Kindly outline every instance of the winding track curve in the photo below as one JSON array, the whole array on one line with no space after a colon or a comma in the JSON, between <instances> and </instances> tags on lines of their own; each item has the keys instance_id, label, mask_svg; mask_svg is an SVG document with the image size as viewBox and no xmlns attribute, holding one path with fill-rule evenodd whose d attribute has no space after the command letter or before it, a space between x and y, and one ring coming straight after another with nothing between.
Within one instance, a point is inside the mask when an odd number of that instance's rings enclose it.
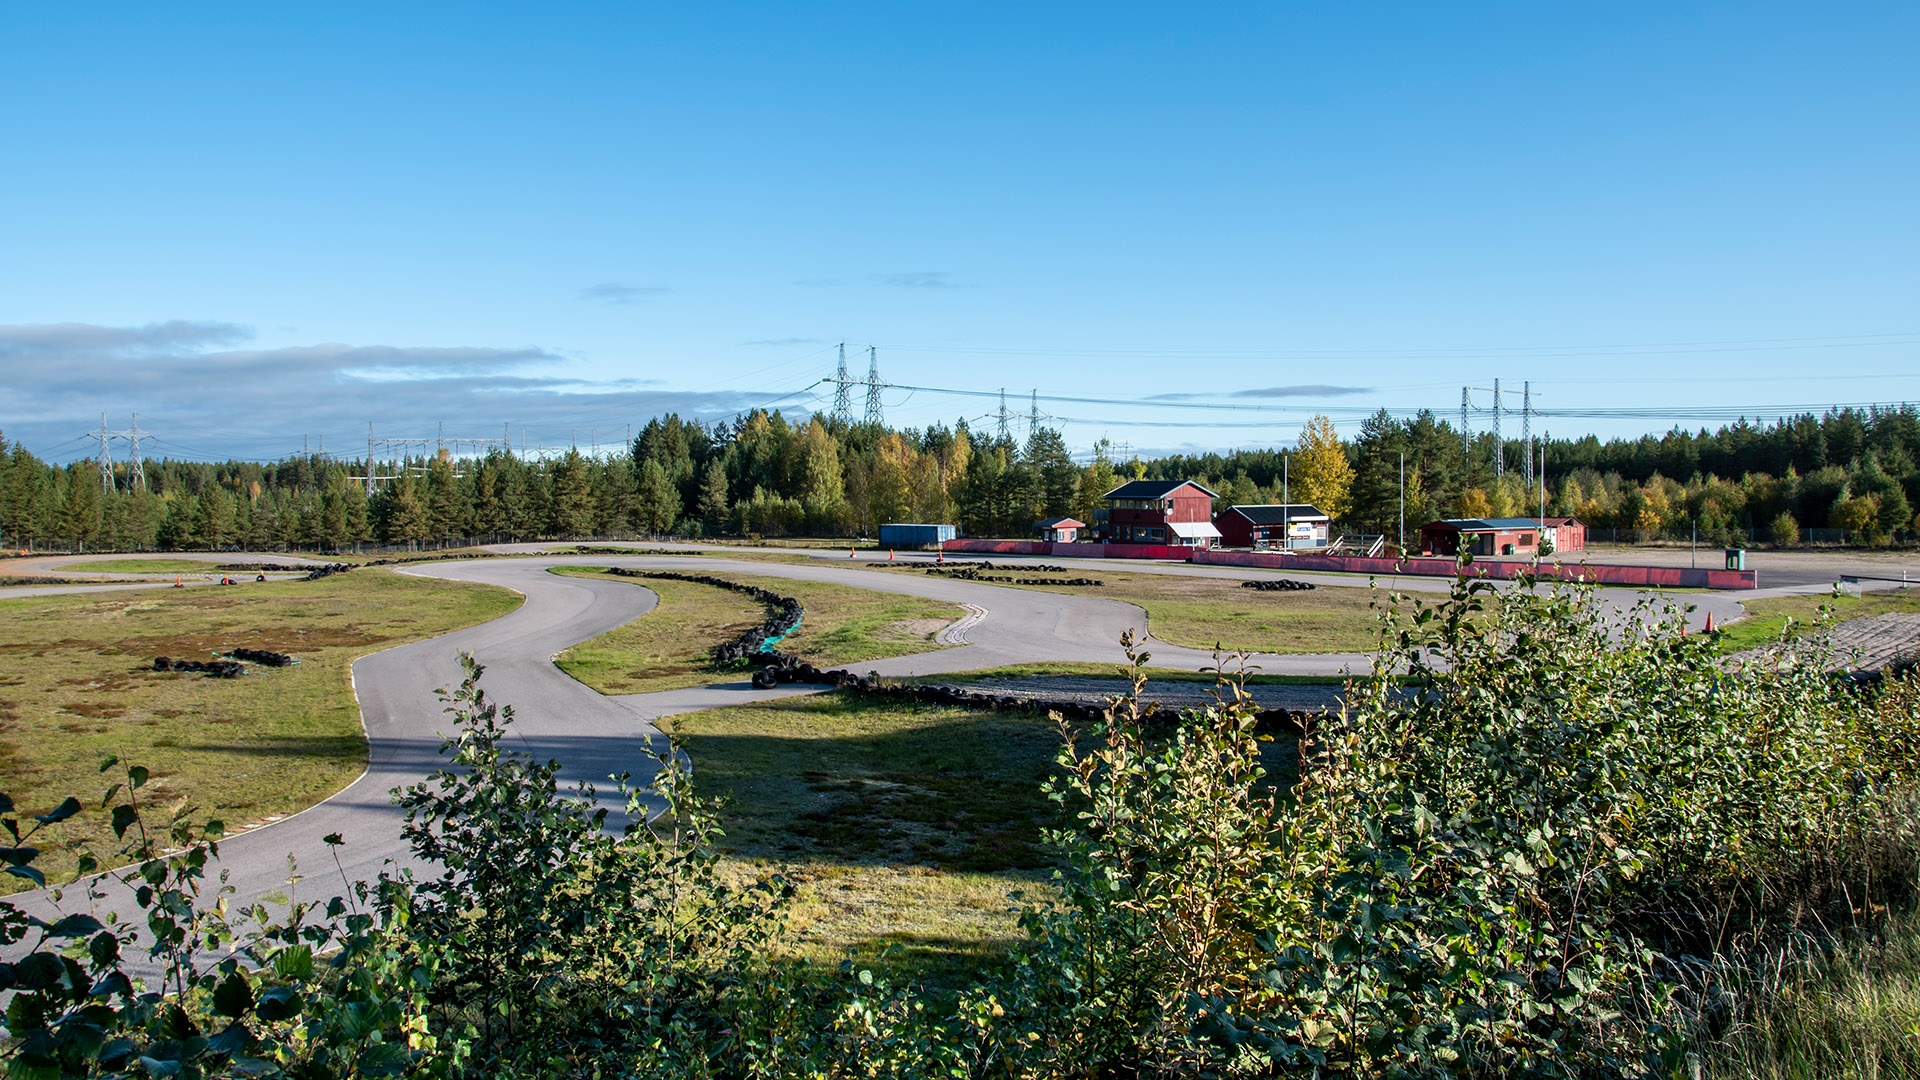
<instances>
[{"instance_id":1,"label":"winding track curve","mask_svg":"<svg viewBox=\"0 0 1920 1080\"><path fill-rule=\"evenodd\" d=\"M564 780L605 786L609 774L628 773L642 786L651 779L666 741L652 721L678 713L814 692L809 686L755 690L745 681L640 695L603 696L570 678L551 662L561 651L647 614L656 606L656 595L629 579L562 577L547 572L554 565L621 566L750 574L766 578L826 582L945 601L970 610L957 627L967 646L874 661L858 667L892 676L936 674L1047 660L1122 663L1120 636L1130 629L1152 654L1155 666L1196 670L1212 663L1212 654L1151 640L1139 606L1094 596L1033 591L931 576L882 574L835 564L832 559L795 563L737 560L715 553L688 557L573 555L418 564L397 572L503 586L525 596L522 607L493 621L362 657L351 666L369 742L370 766L358 780L320 804L277 823L222 841L220 864L239 898L248 899L285 886L289 854L311 882L302 891L308 898L329 896L408 858L389 791L421 780L441 765L441 734L452 726L435 691L459 682L458 653L471 652L489 670L483 686L492 700L518 710L509 737L535 757L560 761ZM1251 659L1269 673L1330 674L1367 669L1367 654L1256 655ZM1227 577L1270 576L1231 568L1155 567L1153 571ZM43 897L14 897L16 903L53 910ZM1393 581L1388 587L1431 588L1426 582ZM332 849L323 838L338 832L346 845ZM1346 576L1325 582L1350 587L1361 583Z\"/></svg>"},{"instance_id":2,"label":"winding track curve","mask_svg":"<svg viewBox=\"0 0 1920 1080\"><path fill-rule=\"evenodd\" d=\"M289 854L309 882L299 892L308 899L328 897L409 858L400 836L401 813L388 798L391 789L419 781L441 765L441 734L452 726L435 691L459 682L458 653L471 652L488 670L482 685L491 700L517 708L510 736L521 750L561 762L563 779L605 786L609 775L628 772L641 785L651 780L667 741L652 721L679 713L817 691L809 686L754 690L746 681L641 695L603 696L571 678L551 662L560 651L648 614L658 600L631 579L564 577L547 572L556 565L620 566L743 573L768 578L828 582L943 601L970 608L963 647L873 661L858 667L894 676L933 674L1044 660L1124 662L1119 639L1127 629L1146 640L1146 614L1134 605L1110 599L1023 590L942 578L879 574L836 566L686 557L572 556L417 564L397 572L502 586L526 597L520 608L491 622L364 656L352 664L352 678L369 739L369 769L348 787L304 812L222 841L218 866L242 901L285 887ZM1310 656L1258 656L1266 671L1329 673L1368 665L1363 653ZM1212 654L1148 640L1155 666L1197 669L1212 662ZM43 916L55 910L44 894L14 897L13 901ZM346 842L336 849L323 839L337 832Z\"/></svg>"}]
</instances>

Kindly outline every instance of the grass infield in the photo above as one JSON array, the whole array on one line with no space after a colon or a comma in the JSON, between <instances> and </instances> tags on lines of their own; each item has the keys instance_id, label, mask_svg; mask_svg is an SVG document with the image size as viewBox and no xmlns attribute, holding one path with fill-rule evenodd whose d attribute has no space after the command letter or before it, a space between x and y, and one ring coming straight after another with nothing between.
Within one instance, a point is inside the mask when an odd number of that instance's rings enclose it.
<instances>
[{"instance_id":1,"label":"grass infield","mask_svg":"<svg viewBox=\"0 0 1920 1080\"><path fill-rule=\"evenodd\" d=\"M108 784L98 765L109 754L152 771L145 793L156 806L188 804L231 828L304 809L349 783L365 768L366 742L349 677L350 662L361 655L499 617L517 608L520 596L491 586L401 575L375 567L313 581L250 582L231 588L164 589L0 599L0 785L26 813L43 813L71 794L90 809L59 832L63 846L41 864L51 872L72 867L75 847L88 843L102 858L116 849L98 798ZM290 653L302 662L286 669L260 668L232 681L151 669L155 656L203 660L238 646ZM8 889L26 884L9 876Z\"/></svg>"},{"instance_id":2,"label":"grass infield","mask_svg":"<svg viewBox=\"0 0 1920 1080\"><path fill-rule=\"evenodd\" d=\"M1047 893L1050 862L1039 835L1053 810L1041 791L1059 744L1058 731L1043 717L855 699L829 694L676 716L660 723L685 742L701 790L729 797L722 818L741 875L779 871L799 886L792 910L795 950L826 969L852 954L868 961L890 947L897 950L888 962L932 978L964 977L1020 939L1011 892Z\"/></svg>"},{"instance_id":3,"label":"grass infield","mask_svg":"<svg viewBox=\"0 0 1920 1080\"><path fill-rule=\"evenodd\" d=\"M83 571L91 573L162 573L166 574L187 573L206 574L219 573L218 564L202 560L151 558L127 558L94 560L66 564L61 567L61 571ZM235 556L234 561L241 561L242 556Z\"/></svg>"},{"instance_id":4,"label":"grass infield","mask_svg":"<svg viewBox=\"0 0 1920 1080\"><path fill-rule=\"evenodd\" d=\"M995 569L994 575L1028 578L1089 577L1105 583L1099 587L1084 587L990 583L1000 587L1030 589L1119 600L1135 604L1147 612L1151 634L1163 642L1198 649L1224 648L1259 652L1300 654L1369 651L1377 645L1378 625L1374 589L1326 586L1310 591L1269 592L1243 588L1239 579L1092 569L1076 566L1061 574L1036 573L1010 561L1008 570ZM868 568L886 570L885 564L866 564Z\"/></svg>"},{"instance_id":5,"label":"grass infield","mask_svg":"<svg viewBox=\"0 0 1920 1080\"><path fill-rule=\"evenodd\" d=\"M643 617L564 651L557 661L562 670L602 694L633 694L680 688L743 677L715 671L708 662L709 651L716 644L760 623L766 615L763 605L745 595L707 585L664 579L612 578L647 588L659 595L660 606ZM943 648L933 637L965 612L942 602L845 586L702 570L712 576L756 586L799 599L806 609L800 630L780 643L780 649L820 666L833 667ZM553 572L581 576L604 576L598 569L562 567Z\"/></svg>"}]
</instances>

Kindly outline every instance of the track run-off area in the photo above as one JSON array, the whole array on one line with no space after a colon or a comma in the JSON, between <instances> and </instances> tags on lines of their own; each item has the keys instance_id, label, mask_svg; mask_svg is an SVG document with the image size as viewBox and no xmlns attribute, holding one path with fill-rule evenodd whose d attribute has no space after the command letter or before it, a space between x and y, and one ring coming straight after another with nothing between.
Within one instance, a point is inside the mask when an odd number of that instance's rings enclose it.
<instances>
[{"instance_id":1,"label":"track run-off area","mask_svg":"<svg viewBox=\"0 0 1920 1080\"><path fill-rule=\"evenodd\" d=\"M1151 639L1145 611L1122 600L1011 588L926 574L874 572L848 563L886 561L886 554L820 550L805 562L726 557L737 548L687 546L687 555L566 554L536 545L505 545L491 550L516 557L409 564L396 572L497 586L521 594L525 602L505 616L444 635L368 654L352 663L352 680L370 747L367 771L347 787L303 812L220 841L219 868L242 901L286 888L290 854L304 877L302 899L325 898L409 861L391 791L422 781L442 765L441 744L453 723L436 691L459 684L459 654L470 653L487 669L481 686L492 701L516 709L510 736L516 749L561 763L564 781L594 783L607 798L610 776L626 773L637 786L648 784L668 743L654 721L677 714L820 691L820 687L788 686L756 691L745 678L659 693L603 696L562 672L553 661L562 651L647 615L657 605L654 593L632 579L556 575L552 567L621 567L755 576L776 593L781 580L822 582L947 602L967 612L940 640L964 646L864 662L852 667L894 677L923 676L1045 662L1125 663L1120 638L1130 630L1159 668L1196 671L1214 664L1213 654ZM1266 674L1336 675L1369 670L1367 653L1301 655L1253 654L1248 660ZM1743 613L1738 599L1817 590L1817 586L1734 594L1686 594L1690 622L1725 624ZM1446 580L1291 573L1284 575L1329 587L1443 593ZM1276 576L1268 571L1192 565L1049 560L1084 569L1247 578ZM0 596L172 585L168 582L8 588ZM41 573L79 578L78 558L48 558L32 564ZM1643 598L1634 589L1601 590L1608 609L1623 613ZM13 903L50 913L54 905L43 894L14 896ZM198 555L204 561L266 561L266 556ZM63 909L73 911L81 890L72 890ZM345 840L336 848L325 841L334 833ZM633 544L655 552L671 545Z\"/></svg>"}]
</instances>

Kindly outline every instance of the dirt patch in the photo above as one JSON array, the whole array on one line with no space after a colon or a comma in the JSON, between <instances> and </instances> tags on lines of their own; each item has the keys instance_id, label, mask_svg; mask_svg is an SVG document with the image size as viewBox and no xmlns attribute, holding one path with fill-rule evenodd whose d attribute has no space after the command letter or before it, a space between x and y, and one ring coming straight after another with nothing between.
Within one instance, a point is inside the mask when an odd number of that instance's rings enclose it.
<instances>
[{"instance_id":1,"label":"dirt patch","mask_svg":"<svg viewBox=\"0 0 1920 1080\"><path fill-rule=\"evenodd\" d=\"M887 624L886 631L891 635L930 638L946 628L952 621L928 618L924 619L902 620Z\"/></svg>"},{"instance_id":2,"label":"dirt patch","mask_svg":"<svg viewBox=\"0 0 1920 1080\"><path fill-rule=\"evenodd\" d=\"M62 712L94 719L113 719L126 715L127 709L123 707L102 703L68 703L59 707Z\"/></svg>"},{"instance_id":3,"label":"dirt patch","mask_svg":"<svg viewBox=\"0 0 1920 1080\"><path fill-rule=\"evenodd\" d=\"M321 629L284 628L248 631L246 641L235 641L232 634L218 633L194 635L132 637L115 642L102 649L113 654L144 657L161 656L190 656L201 653L224 652L236 647L247 647L297 655L301 652L334 647L360 648L393 640L390 636L372 633L356 628Z\"/></svg>"}]
</instances>

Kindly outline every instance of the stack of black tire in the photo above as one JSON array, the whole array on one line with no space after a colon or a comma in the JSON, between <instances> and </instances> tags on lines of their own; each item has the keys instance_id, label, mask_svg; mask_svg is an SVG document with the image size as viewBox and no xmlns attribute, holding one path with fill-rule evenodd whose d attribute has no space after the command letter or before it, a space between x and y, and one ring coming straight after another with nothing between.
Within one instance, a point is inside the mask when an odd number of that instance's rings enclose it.
<instances>
[{"instance_id":1,"label":"stack of black tire","mask_svg":"<svg viewBox=\"0 0 1920 1080\"><path fill-rule=\"evenodd\" d=\"M232 649L228 655L234 659L272 667L283 667L292 665L296 661L292 656L275 652L245 648Z\"/></svg>"},{"instance_id":2,"label":"stack of black tire","mask_svg":"<svg viewBox=\"0 0 1920 1080\"><path fill-rule=\"evenodd\" d=\"M162 656L155 659L153 667L157 671L174 671L205 674L210 677L221 678L233 678L245 674L246 668L245 664L231 660L196 661L190 660L175 660Z\"/></svg>"},{"instance_id":3,"label":"stack of black tire","mask_svg":"<svg viewBox=\"0 0 1920 1080\"><path fill-rule=\"evenodd\" d=\"M944 574L954 579L989 583L996 582L1026 585L1058 585L1082 587L1101 587L1104 583L1100 580L1085 578L1018 578L1007 575L993 575L982 573L977 567L965 567L951 570L938 567L926 568L929 574Z\"/></svg>"},{"instance_id":4,"label":"stack of black tire","mask_svg":"<svg viewBox=\"0 0 1920 1080\"><path fill-rule=\"evenodd\" d=\"M314 568L307 573L302 580L309 581L319 580L332 575L347 572L354 568L354 564L342 563L331 563Z\"/></svg>"},{"instance_id":5,"label":"stack of black tire","mask_svg":"<svg viewBox=\"0 0 1920 1080\"><path fill-rule=\"evenodd\" d=\"M1263 591L1310 591L1317 588L1316 583L1287 579L1253 579L1241 582L1241 587Z\"/></svg>"}]
</instances>

